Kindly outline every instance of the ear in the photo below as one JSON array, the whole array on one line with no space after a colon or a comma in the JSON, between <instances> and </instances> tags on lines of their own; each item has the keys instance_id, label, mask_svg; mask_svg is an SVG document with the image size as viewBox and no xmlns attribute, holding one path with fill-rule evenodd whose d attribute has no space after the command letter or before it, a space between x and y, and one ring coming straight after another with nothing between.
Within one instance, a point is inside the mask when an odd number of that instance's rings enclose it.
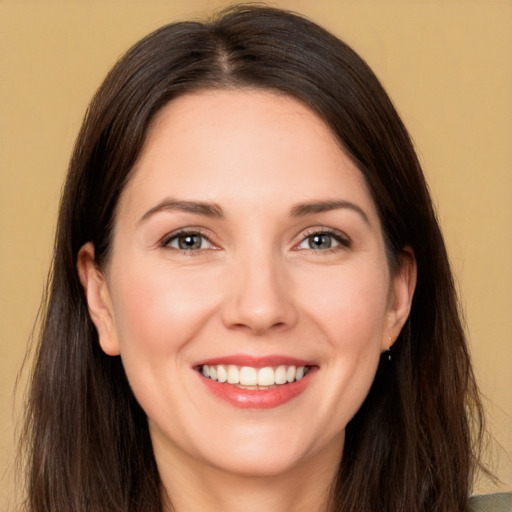
<instances>
[{"instance_id":1,"label":"ear","mask_svg":"<svg viewBox=\"0 0 512 512\"><path fill-rule=\"evenodd\" d=\"M398 268L392 278L387 316L387 323L382 344L382 350L386 350L391 347L398 337L409 315L416 285L417 275L417 268L415 256L413 250L408 246L404 248L399 256Z\"/></svg>"},{"instance_id":2,"label":"ear","mask_svg":"<svg viewBox=\"0 0 512 512\"><path fill-rule=\"evenodd\" d=\"M80 248L77 259L77 268L80 280L85 292L90 316L97 330L101 347L104 352L109 355L119 355L119 345L115 327L113 307L107 282L103 273L95 264L94 253L94 247L92 243L88 243Z\"/></svg>"}]
</instances>

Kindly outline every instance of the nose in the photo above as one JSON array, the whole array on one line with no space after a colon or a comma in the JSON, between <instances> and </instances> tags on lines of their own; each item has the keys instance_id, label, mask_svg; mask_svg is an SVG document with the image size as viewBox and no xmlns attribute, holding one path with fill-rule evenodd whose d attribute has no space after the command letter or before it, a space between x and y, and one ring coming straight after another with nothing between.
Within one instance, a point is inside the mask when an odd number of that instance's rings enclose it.
<instances>
[{"instance_id":1,"label":"nose","mask_svg":"<svg viewBox=\"0 0 512 512\"><path fill-rule=\"evenodd\" d=\"M222 311L223 321L228 329L243 331L256 336L261 336L276 331L289 329L295 325L298 317L294 299L292 279L287 274L286 269L271 257L251 255L231 269L228 287Z\"/></svg>"}]
</instances>

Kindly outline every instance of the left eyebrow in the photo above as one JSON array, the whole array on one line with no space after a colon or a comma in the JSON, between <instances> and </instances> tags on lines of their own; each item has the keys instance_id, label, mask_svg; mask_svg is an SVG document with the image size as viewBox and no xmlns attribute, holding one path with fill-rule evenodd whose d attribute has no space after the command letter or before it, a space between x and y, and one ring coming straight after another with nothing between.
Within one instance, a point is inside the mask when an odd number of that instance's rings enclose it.
<instances>
[{"instance_id":1,"label":"left eyebrow","mask_svg":"<svg viewBox=\"0 0 512 512\"><path fill-rule=\"evenodd\" d=\"M298 204L292 207L290 214L293 217L300 217L316 213L321 213L339 209L349 209L358 213L367 224L371 225L369 218L364 210L356 204L349 201L341 200L328 200L326 201L314 201Z\"/></svg>"},{"instance_id":2,"label":"left eyebrow","mask_svg":"<svg viewBox=\"0 0 512 512\"><path fill-rule=\"evenodd\" d=\"M210 217L224 218L224 214L220 206L215 203L196 201L177 200L172 198L166 198L158 204L144 213L139 222L142 222L158 212L167 211L180 211Z\"/></svg>"}]
</instances>

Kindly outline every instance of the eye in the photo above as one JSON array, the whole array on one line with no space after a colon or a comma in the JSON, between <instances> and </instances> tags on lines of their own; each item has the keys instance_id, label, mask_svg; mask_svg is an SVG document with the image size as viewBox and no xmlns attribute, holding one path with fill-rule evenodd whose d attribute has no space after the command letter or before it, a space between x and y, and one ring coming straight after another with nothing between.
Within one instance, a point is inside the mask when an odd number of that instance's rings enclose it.
<instances>
[{"instance_id":1,"label":"eye","mask_svg":"<svg viewBox=\"0 0 512 512\"><path fill-rule=\"evenodd\" d=\"M163 242L162 246L185 251L195 251L213 248L213 245L208 238L200 233L194 232L182 232L169 238Z\"/></svg>"},{"instance_id":2,"label":"eye","mask_svg":"<svg viewBox=\"0 0 512 512\"><path fill-rule=\"evenodd\" d=\"M301 249L323 251L335 248L341 246L349 247L350 243L348 240L339 234L328 231L317 231L306 236L302 242L296 248Z\"/></svg>"}]
</instances>

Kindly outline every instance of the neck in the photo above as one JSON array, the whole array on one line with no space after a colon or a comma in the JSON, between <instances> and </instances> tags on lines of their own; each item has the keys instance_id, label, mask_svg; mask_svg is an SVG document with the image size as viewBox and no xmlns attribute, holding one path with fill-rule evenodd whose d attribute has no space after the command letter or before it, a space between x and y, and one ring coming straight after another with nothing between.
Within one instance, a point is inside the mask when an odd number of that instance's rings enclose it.
<instances>
[{"instance_id":1,"label":"neck","mask_svg":"<svg viewBox=\"0 0 512 512\"><path fill-rule=\"evenodd\" d=\"M188 459L185 464L175 453L161 454L157 459L161 480L166 497L163 510L167 512L188 512L200 510L204 512L224 512L228 510L242 510L246 512L328 512L331 486L335 478L342 450L332 450L327 460L324 453L317 455L284 473L268 475L254 475L234 474L212 466L207 466L195 460Z\"/></svg>"}]
</instances>

